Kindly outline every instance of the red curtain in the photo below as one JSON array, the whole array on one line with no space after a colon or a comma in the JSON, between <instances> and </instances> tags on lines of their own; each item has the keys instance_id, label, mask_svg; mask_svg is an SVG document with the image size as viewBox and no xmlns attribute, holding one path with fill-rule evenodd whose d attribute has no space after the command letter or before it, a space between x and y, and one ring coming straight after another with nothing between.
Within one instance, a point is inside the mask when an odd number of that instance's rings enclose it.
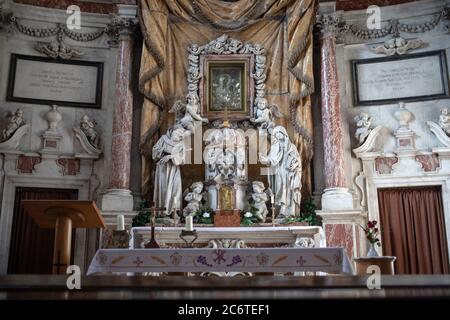
<instances>
[{"instance_id":1,"label":"red curtain","mask_svg":"<svg viewBox=\"0 0 450 320\"><path fill-rule=\"evenodd\" d=\"M8 274L51 274L52 270L52 264L54 237L54 229L41 229L24 210L21 201L24 200L77 200L79 191L70 189L25 188L20 187L16 189L14 211L8 263Z\"/></svg>"},{"instance_id":2,"label":"red curtain","mask_svg":"<svg viewBox=\"0 0 450 320\"><path fill-rule=\"evenodd\" d=\"M384 255L396 256L395 268L396 274L449 274L449 262L441 187L418 187L416 188L400 188L378 189L381 232L381 237Z\"/></svg>"}]
</instances>

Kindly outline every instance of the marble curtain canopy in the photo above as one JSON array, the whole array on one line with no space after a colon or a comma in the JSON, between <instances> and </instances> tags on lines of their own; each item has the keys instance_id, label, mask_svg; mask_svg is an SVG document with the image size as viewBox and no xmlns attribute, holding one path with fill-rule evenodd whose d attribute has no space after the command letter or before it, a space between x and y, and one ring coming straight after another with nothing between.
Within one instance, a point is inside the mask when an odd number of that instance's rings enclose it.
<instances>
[{"instance_id":1,"label":"marble curtain canopy","mask_svg":"<svg viewBox=\"0 0 450 320\"><path fill-rule=\"evenodd\" d=\"M312 122L310 96L313 90L312 59L312 28L316 14L317 0L252 0L233 2L228 2L217 0L144 0L139 2L139 12L141 27L145 40L142 54L139 87L145 98L141 119L141 151L144 157L142 178L143 192L147 193L151 184L151 165L149 157L153 145L159 138L154 136L156 132L165 132L174 122L173 115L167 113L176 100L183 100L187 92L188 56L187 48L194 43L204 44L225 34L246 43L259 43L267 50L267 72L266 89L269 102L278 106L284 115L277 123L287 128L304 161L303 168L309 168L309 162L312 156ZM310 192L310 174L305 171L303 185L305 191Z\"/></svg>"}]
</instances>

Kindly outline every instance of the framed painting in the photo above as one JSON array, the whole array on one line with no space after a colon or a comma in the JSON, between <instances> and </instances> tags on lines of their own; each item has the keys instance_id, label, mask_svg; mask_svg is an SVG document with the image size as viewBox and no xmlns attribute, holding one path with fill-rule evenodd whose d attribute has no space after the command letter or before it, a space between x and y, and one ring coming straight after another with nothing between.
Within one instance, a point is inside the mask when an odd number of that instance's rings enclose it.
<instances>
[{"instance_id":1,"label":"framed painting","mask_svg":"<svg viewBox=\"0 0 450 320\"><path fill-rule=\"evenodd\" d=\"M253 101L253 81L250 81L250 72L253 66L253 61L250 55L206 55L202 57L203 74L201 86L201 95L202 115L210 119L223 119L225 115L231 120L241 120L250 118Z\"/></svg>"}]
</instances>

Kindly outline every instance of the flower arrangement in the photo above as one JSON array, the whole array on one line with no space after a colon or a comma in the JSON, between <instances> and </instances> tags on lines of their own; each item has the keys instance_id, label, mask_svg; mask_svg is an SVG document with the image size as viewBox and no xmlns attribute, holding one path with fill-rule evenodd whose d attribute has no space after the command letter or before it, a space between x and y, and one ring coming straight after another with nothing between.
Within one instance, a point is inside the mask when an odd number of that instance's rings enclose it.
<instances>
[{"instance_id":1,"label":"flower arrangement","mask_svg":"<svg viewBox=\"0 0 450 320\"><path fill-rule=\"evenodd\" d=\"M247 209L249 210L242 210L240 211L241 217L241 224L245 226L249 226L253 224L258 222L258 220L255 215L257 208L250 206L251 207Z\"/></svg>"},{"instance_id":2,"label":"flower arrangement","mask_svg":"<svg viewBox=\"0 0 450 320\"><path fill-rule=\"evenodd\" d=\"M214 215L215 213L213 209L203 204L195 214L195 217L196 223L201 224L213 224L214 222Z\"/></svg>"},{"instance_id":3,"label":"flower arrangement","mask_svg":"<svg viewBox=\"0 0 450 320\"><path fill-rule=\"evenodd\" d=\"M378 238L379 232L379 230L377 226L377 221L375 220L371 221L368 221L365 227L361 226L360 227L364 230L366 237L367 240L372 244L376 244L377 246L381 246L380 239Z\"/></svg>"}]
</instances>

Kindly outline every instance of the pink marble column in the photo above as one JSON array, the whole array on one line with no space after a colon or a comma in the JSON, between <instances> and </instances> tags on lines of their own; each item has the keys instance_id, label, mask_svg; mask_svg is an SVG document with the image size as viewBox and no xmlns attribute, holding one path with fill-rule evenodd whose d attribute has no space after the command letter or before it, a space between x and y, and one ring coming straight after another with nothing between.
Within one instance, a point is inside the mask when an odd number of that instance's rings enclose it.
<instances>
[{"instance_id":1,"label":"pink marble column","mask_svg":"<svg viewBox=\"0 0 450 320\"><path fill-rule=\"evenodd\" d=\"M111 161L110 183L109 186L110 189L122 189L129 190L130 180L131 144L132 132L133 99L130 87L131 60L132 50L132 40L130 35L123 35L119 41L115 85L115 99L112 134Z\"/></svg>"},{"instance_id":2,"label":"pink marble column","mask_svg":"<svg viewBox=\"0 0 450 320\"><path fill-rule=\"evenodd\" d=\"M326 188L346 188L347 186L344 170L344 156L342 134L342 125L340 99L336 60L336 44L335 31L338 24L333 15L320 18L321 36L321 87L322 109L322 120L324 148L324 164L325 184Z\"/></svg>"}]
</instances>

